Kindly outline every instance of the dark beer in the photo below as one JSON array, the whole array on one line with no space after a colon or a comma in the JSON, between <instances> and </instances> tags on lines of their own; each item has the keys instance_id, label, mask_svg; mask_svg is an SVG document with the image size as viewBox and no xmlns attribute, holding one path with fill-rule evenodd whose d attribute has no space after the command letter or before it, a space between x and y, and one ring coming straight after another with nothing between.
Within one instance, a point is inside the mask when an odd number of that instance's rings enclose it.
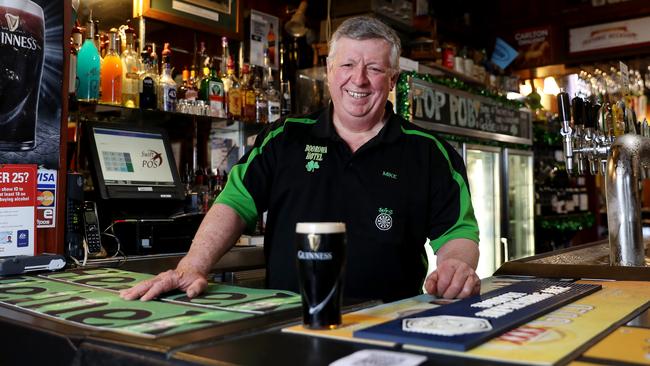
<instances>
[{"instance_id":1,"label":"dark beer","mask_svg":"<svg viewBox=\"0 0 650 366\"><path fill-rule=\"evenodd\" d=\"M296 230L297 259L299 274L299 280L302 297L303 322L306 327L319 329L328 328L334 328L341 324L341 311L342 285L346 254L346 236L344 223L298 223Z\"/></svg>"},{"instance_id":2,"label":"dark beer","mask_svg":"<svg viewBox=\"0 0 650 366\"><path fill-rule=\"evenodd\" d=\"M29 150L34 148L39 95L44 57L44 17L42 8L33 2L26 0L0 0L0 150L11 151Z\"/></svg>"}]
</instances>

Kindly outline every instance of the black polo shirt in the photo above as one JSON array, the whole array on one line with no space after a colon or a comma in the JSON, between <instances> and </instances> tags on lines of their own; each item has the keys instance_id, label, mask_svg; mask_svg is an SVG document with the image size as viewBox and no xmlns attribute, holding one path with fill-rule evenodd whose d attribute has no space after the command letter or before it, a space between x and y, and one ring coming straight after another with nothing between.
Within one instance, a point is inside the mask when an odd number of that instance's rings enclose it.
<instances>
[{"instance_id":1,"label":"black polo shirt","mask_svg":"<svg viewBox=\"0 0 650 366\"><path fill-rule=\"evenodd\" d=\"M424 245L428 237L435 252L449 239L466 238L478 242L478 228L472 208L465 168L461 158L451 146L431 132L417 127L392 112L392 106L387 102L388 121L377 135L353 153L336 132L332 122L331 107L303 118L290 118L273 124L257 138L254 148L232 169L227 185L215 201L232 207L245 220L250 228L254 227L259 213L268 210L265 238L265 252L267 263L267 284L269 288L299 291L294 243L296 222L333 221L346 222L348 245L344 293L345 297L382 299L389 301L419 294L426 274L427 263Z\"/></svg>"}]
</instances>

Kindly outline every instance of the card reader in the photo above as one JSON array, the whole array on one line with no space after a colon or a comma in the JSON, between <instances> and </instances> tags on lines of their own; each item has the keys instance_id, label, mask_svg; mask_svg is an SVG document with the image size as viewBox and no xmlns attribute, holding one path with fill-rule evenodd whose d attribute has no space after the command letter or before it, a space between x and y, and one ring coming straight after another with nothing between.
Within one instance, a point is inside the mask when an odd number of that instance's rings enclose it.
<instances>
[{"instance_id":1,"label":"card reader","mask_svg":"<svg viewBox=\"0 0 650 366\"><path fill-rule=\"evenodd\" d=\"M42 255L28 256L17 256L2 258L0 258L0 276L6 276L38 271L56 271L64 268L66 264L65 257L61 255L51 254L40 254Z\"/></svg>"}]
</instances>

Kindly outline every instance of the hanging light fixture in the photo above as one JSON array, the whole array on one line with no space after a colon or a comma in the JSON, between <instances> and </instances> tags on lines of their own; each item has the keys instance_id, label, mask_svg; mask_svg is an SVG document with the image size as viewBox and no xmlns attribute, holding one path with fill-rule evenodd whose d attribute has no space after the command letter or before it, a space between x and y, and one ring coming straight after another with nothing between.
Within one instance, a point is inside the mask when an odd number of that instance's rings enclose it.
<instances>
[{"instance_id":1,"label":"hanging light fixture","mask_svg":"<svg viewBox=\"0 0 650 366\"><path fill-rule=\"evenodd\" d=\"M524 96L525 96L529 95L532 91L533 90L531 85L530 80L525 80L525 82L524 83L519 85L519 93Z\"/></svg>"},{"instance_id":2,"label":"hanging light fixture","mask_svg":"<svg viewBox=\"0 0 650 366\"><path fill-rule=\"evenodd\" d=\"M294 37L302 37L307 33L308 29L305 24L306 23L305 12L307 8L307 0L302 0L298 8L289 21L284 26L285 30Z\"/></svg>"},{"instance_id":3,"label":"hanging light fixture","mask_svg":"<svg viewBox=\"0 0 650 366\"><path fill-rule=\"evenodd\" d=\"M554 77L550 76L549 76L544 79L543 93L545 94L554 95L556 96L560 93L560 89Z\"/></svg>"}]
</instances>

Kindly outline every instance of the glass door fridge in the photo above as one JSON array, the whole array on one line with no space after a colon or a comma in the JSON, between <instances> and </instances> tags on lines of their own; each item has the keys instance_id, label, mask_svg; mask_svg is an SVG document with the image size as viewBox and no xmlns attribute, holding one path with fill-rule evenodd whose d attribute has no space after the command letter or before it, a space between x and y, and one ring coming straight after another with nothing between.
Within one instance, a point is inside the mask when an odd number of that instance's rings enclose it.
<instances>
[{"instance_id":1,"label":"glass door fridge","mask_svg":"<svg viewBox=\"0 0 650 366\"><path fill-rule=\"evenodd\" d=\"M534 193L533 170L533 151L528 151L505 148L503 155L503 180L505 192L504 196L505 200L503 207L503 217L502 226L504 254L505 261L512 260L534 255Z\"/></svg>"},{"instance_id":2,"label":"glass door fridge","mask_svg":"<svg viewBox=\"0 0 650 366\"><path fill-rule=\"evenodd\" d=\"M464 155L474 211L479 227L479 246L480 256L476 274L481 278L489 277L504 262L501 248L501 240L502 236L501 229L501 204L502 200L501 189L501 148L490 146L464 144Z\"/></svg>"}]
</instances>

